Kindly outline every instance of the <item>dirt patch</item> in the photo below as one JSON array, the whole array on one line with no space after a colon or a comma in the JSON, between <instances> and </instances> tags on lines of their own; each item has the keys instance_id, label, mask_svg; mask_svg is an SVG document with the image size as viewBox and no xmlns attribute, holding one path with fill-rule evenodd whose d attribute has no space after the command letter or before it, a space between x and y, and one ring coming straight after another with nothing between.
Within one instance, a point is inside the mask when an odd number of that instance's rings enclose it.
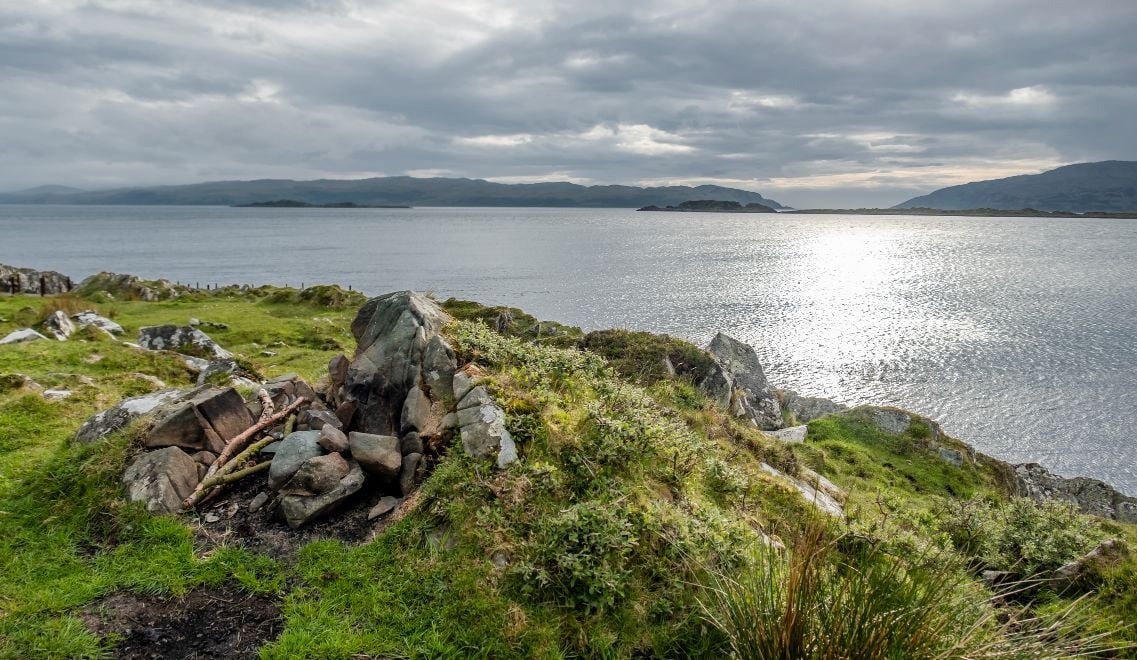
<instances>
[{"instance_id":1,"label":"dirt patch","mask_svg":"<svg viewBox=\"0 0 1137 660\"><path fill-rule=\"evenodd\" d=\"M366 484L360 492L343 502L337 510L296 530L291 529L277 514L275 495L265 505L256 511L249 511L254 498L263 493L274 495L268 488L266 475L257 475L232 484L221 496L207 503L189 517L194 521L196 542L200 548L207 549L223 544L240 547L281 560L291 560L302 546L311 541L325 539L336 539L348 544L360 544L368 541L386 525L391 513L372 521L367 520L368 511L386 494Z\"/></svg>"},{"instance_id":2,"label":"dirt patch","mask_svg":"<svg viewBox=\"0 0 1137 660\"><path fill-rule=\"evenodd\" d=\"M276 638L282 627L279 606L273 598L246 593L233 586L199 588L180 598L145 596L132 593L116 593L91 605L85 613L84 620L91 631L103 637L114 636L121 640L113 647L112 656L118 658L256 658L258 648Z\"/></svg>"}]
</instances>

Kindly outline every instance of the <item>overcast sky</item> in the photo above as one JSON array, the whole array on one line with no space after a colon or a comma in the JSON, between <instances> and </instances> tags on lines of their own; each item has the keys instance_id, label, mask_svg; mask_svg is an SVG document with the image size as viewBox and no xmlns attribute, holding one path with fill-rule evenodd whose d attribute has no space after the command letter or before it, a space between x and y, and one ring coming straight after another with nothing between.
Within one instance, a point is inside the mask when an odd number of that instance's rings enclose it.
<instances>
[{"instance_id":1,"label":"overcast sky","mask_svg":"<svg viewBox=\"0 0 1137 660\"><path fill-rule=\"evenodd\" d=\"M716 183L754 190L799 207L888 205L947 184L1039 171L1070 162L1137 158L1137 0L931 0L694 1L340 2L305 0L102 2L0 0L0 191L51 183L93 187L256 178L352 178L397 174L476 177L506 182L545 180L627 184Z\"/></svg>"}]
</instances>

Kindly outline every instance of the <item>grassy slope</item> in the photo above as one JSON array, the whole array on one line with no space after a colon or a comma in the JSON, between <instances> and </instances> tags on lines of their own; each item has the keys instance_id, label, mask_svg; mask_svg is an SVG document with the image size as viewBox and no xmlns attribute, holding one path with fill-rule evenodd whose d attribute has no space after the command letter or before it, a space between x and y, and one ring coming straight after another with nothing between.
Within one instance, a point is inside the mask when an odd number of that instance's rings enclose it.
<instances>
[{"instance_id":1,"label":"grassy slope","mask_svg":"<svg viewBox=\"0 0 1137 660\"><path fill-rule=\"evenodd\" d=\"M67 440L87 414L153 387L130 373L154 374L172 385L188 384L189 375L175 357L139 352L99 338L0 347L0 373L23 372L45 386L70 386L76 395L51 404L24 390L0 393L0 656L95 655L108 643L90 636L78 618L85 604L117 589L173 594L235 578L247 590L280 594L287 623L280 638L262 650L268 657L378 655L544 656L712 653L723 642L699 617L691 583L707 568L730 570L744 562L746 547L765 535L790 539L811 514L798 495L760 470L762 460L790 472L807 464L850 490L851 531L885 539L897 550L930 545L954 551L939 525L946 503L977 496L1000 501L999 473L989 466L953 468L921 449L921 427L900 438L882 433L855 415L815 420L809 443L789 449L722 415L685 381L642 377L659 363L647 337L633 337L642 360L610 365L595 353L564 349L572 330L537 345L491 332L478 322L496 317L496 311L454 300L446 308L464 320L448 330L461 356L486 366L525 460L500 473L452 451L424 484L420 508L369 544L349 548L331 540L311 543L287 566L237 550L196 551L186 522L148 516L118 502L118 481L132 432L92 448L71 448ZM280 294L254 301L224 295L157 303L111 302L99 306L134 334L142 325L185 322L190 316L231 326L209 334L267 376L295 370L315 382L331 355L354 346L347 328L355 308L326 309ZM1137 571L1131 561L1107 580L1101 622L1137 615ZM39 298L0 298L0 336L45 311ZM522 334L532 324L516 310L511 334ZM1137 540L1133 527L1109 526L1108 532ZM452 547L426 541L444 529ZM79 375L95 379L94 387L81 385ZM661 351L677 350L668 339Z\"/></svg>"}]
</instances>

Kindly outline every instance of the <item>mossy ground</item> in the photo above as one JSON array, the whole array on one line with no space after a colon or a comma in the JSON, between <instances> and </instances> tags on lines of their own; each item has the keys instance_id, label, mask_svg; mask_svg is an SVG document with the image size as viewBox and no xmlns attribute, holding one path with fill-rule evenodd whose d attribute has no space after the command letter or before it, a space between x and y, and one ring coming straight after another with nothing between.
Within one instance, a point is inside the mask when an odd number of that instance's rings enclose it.
<instances>
[{"instance_id":1,"label":"mossy ground","mask_svg":"<svg viewBox=\"0 0 1137 660\"><path fill-rule=\"evenodd\" d=\"M537 320L516 309L504 336L488 329L501 310L453 299L444 306L461 321L446 329L461 357L485 366L524 459L503 472L451 451L421 488L419 507L369 543L351 547L330 539L307 544L287 563L233 548L197 548L189 520L149 516L121 502L118 480L136 429L91 447L70 447L69 439L83 419L123 398L155 387L134 373L154 375L172 386L189 384L191 375L174 355L136 351L91 332L64 343L50 341L0 347L0 374L19 372L44 385L72 388L73 397L53 403L28 390L0 391L0 657L95 656L113 649L114 639L99 639L82 623L82 612L101 597L117 591L181 595L199 585L232 584L281 599L284 632L261 649L265 657L431 656L456 657L676 656L721 654L724 640L700 615L695 585L706 570L735 570L764 536L789 540L816 514L793 490L761 469L762 461L792 474L807 465L849 490L849 519L831 524L896 553L934 551L965 556L951 539L952 504L971 501L1004 502L1003 474L990 463L951 467L925 448L928 430L918 423L902 437L884 433L858 413L815 420L805 445L785 446L723 415L686 380L658 372L661 355L698 362L698 354L678 340L622 331L593 336L594 351L579 351L580 331L562 326L544 340L526 336ZM52 308L94 308L125 326L129 340L142 325L185 323L192 317L230 326L206 332L266 377L294 371L315 382L336 352L351 352L354 298L327 291L306 297L289 290L225 291L154 303L0 297L0 335L41 318ZM1099 577L1101 627L1137 620L1137 562L1131 560ZM1102 533L1137 541L1135 527L1104 523ZM1058 596L1042 594L1048 608L1062 606Z\"/></svg>"}]
</instances>

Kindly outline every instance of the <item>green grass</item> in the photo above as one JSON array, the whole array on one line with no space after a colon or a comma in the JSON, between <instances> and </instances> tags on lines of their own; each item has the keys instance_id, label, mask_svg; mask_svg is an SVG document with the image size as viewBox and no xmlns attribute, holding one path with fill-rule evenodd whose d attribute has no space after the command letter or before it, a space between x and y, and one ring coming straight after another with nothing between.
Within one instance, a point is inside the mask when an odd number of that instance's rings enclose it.
<instances>
[{"instance_id":1,"label":"green grass","mask_svg":"<svg viewBox=\"0 0 1137 660\"><path fill-rule=\"evenodd\" d=\"M285 620L282 635L261 650L265 657L378 655L400 657L712 656L729 651L730 635L706 622L696 586L711 571L730 576L750 565L765 536L794 545L817 515L793 489L762 471L762 461L794 475L800 466L812 467L849 491L849 520L832 523L832 532L876 543L883 556L936 552L961 589L983 591L976 578L955 569L983 555L953 541L953 505L979 500L1003 512L1005 475L989 463L948 466L928 448L928 425L920 420L902 437L883 433L862 410L814 420L804 445L783 445L715 409L686 378L668 378L653 370L664 354L676 365L699 365L704 355L682 340L625 331L583 334L564 325L536 340L528 331L537 320L516 309L503 335L488 329L503 309L450 299L443 304L460 321L445 330L462 359L474 359L487 370L487 384L501 401L524 460L500 471L451 450L423 485L419 508L369 543L351 547L332 540L307 544L288 563L225 547L202 553L183 520L151 516L121 502L119 476L138 430L130 429L92 447L71 447L68 440L87 415L155 387L135 373L157 376L171 386L188 385L192 376L176 356L138 351L88 332L71 340L0 347L0 374L20 372L48 387L69 387L73 397L53 403L26 389L0 390L0 657L94 657L110 647L86 631L80 616L97 598L121 590L152 594L182 594L196 586L235 581L248 591L278 595ZM230 326L205 331L265 377L295 371L315 383L334 354L355 348L349 329L357 298L339 290L298 291L265 287L251 292L229 289L158 302L0 297L0 335L41 318L53 308L91 307L123 324L131 341L139 327L200 319ZM1116 621L1137 620L1137 566L1132 559L1097 576L1094 609L1101 627L1125 639ZM1135 526L1104 524L1101 533L1137 541ZM454 547L432 548L428 534L445 527ZM1042 609L1060 610L1070 599L1041 593ZM1049 562L1082 549L1081 536L1071 548L1060 546ZM1036 529L1029 513L1016 528Z\"/></svg>"}]
</instances>

